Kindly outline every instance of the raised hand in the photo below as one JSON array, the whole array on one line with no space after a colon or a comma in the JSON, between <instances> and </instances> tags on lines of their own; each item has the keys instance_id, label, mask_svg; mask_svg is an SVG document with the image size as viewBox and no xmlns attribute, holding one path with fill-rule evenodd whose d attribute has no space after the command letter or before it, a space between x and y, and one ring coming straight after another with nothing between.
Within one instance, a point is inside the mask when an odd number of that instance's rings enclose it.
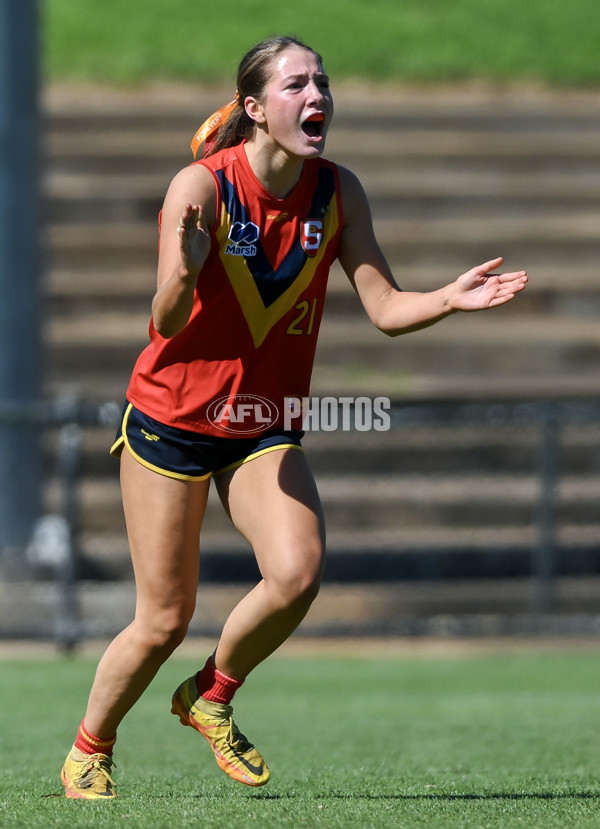
<instances>
[{"instance_id":1,"label":"raised hand","mask_svg":"<svg viewBox=\"0 0 600 829\"><path fill-rule=\"evenodd\" d=\"M202 267L208 255L211 244L211 237L203 213L202 206L187 204L179 220L178 231L181 259L183 267L191 273L198 273Z\"/></svg>"},{"instance_id":2,"label":"raised hand","mask_svg":"<svg viewBox=\"0 0 600 829\"><path fill-rule=\"evenodd\" d=\"M475 311L493 307L507 303L519 292L524 288L528 280L526 271L503 273L491 273L494 269L499 267L504 260L501 256L471 269L459 277L453 285L448 300L450 306L455 310L468 311Z\"/></svg>"}]
</instances>

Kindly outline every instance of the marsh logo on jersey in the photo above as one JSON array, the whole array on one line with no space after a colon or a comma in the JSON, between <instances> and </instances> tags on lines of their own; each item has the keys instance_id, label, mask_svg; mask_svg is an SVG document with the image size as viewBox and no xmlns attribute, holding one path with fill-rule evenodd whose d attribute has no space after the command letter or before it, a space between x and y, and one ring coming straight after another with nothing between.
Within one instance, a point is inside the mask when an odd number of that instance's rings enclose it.
<instances>
[{"instance_id":1,"label":"marsh logo on jersey","mask_svg":"<svg viewBox=\"0 0 600 829\"><path fill-rule=\"evenodd\" d=\"M309 257L314 257L322 243L324 226L322 219L308 219L302 223L301 228L300 239L302 247Z\"/></svg>"},{"instance_id":2,"label":"marsh logo on jersey","mask_svg":"<svg viewBox=\"0 0 600 829\"><path fill-rule=\"evenodd\" d=\"M279 414L277 406L266 398L255 395L248 394L221 397L209 405L207 416L211 424L228 435L249 436L265 430L277 420Z\"/></svg>"},{"instance_id":3,"label":"marsh logo on jersey","mask_svg":"<svg viewBox=\"0 0 600 829\"><path fill-rule=\"evenodd\" d=\"M244 257L255 256L257 251L256 243L259 237L259 227L252 222L244 223L238 221L233 223L228 235L228 240L232 243L226 245L225 254Z\"/></svg>"}]
</instances>

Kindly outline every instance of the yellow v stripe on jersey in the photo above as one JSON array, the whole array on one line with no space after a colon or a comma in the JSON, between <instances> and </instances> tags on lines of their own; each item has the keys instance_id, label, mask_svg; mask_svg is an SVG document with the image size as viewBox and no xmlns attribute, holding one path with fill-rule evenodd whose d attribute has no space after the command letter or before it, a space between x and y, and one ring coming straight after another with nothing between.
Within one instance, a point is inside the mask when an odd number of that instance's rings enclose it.
<instances>
[{"instance_id":1,"label":"yellow v stripe on jersey","mask_svg":"<svg viewBox=\"0 0 600 829\"><path fill-rule=\"evenodd\" d=\"M314 256L297 256L300 239L294 241L295 251L290 251L276 271L271 269L269 274L261 273L260 282L252 267L252 256L233 255L226 253L230 230L235 220L235 210L227 199L222 199L221 218L216 234L221 260L237 298L253 338L255 348L259 347L275 324L291 309L312 281L327 250L327 243L338 231L339 219L334 187L328 194L329 202L324 210L319 210L319 215L323 215L323 234L321 243ZM267 295L264 284L265 278L279 287ZM265 257L261 249L259 255L264 266Z\"/></svg>"}]
</instances>

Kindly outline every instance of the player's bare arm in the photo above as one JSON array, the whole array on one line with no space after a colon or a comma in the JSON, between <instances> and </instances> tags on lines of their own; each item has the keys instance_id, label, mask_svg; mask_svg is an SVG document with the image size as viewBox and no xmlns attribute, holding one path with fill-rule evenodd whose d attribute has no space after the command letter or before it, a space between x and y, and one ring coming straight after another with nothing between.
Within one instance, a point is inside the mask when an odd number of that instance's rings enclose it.
<instances>
[{"instance_id":1,"label":"player's bare arm","mask_svg":"<svg viewBox=\"0 0 600 829\"><path fill-rule=\"evenodd\" d=\"M339 260L344 270L358 294L369 317L376 327L391 337L423 329L458 311L475 311L494 307L510 301L527 283L526 271L497 274L491 272L502 264L503 259L499 257L482 264L461 275L456 281L437 290L428 292L410 292L399 290L386 259L375 237L370 209L366 195L358 179L347 170L340 168L344 217Z\"/></svg>"},{"instance_id":2,"label":"player's bare arm","mask_svg":"<svg viewBox=\"0 0 600 829\"><path fill-rule=\"evenodd\" d=\"M211 243L210 232L215 212L215 185L211 173L200 165L194 165L183 170L175 176L166 195L162 211L161 234L157 278L157 289L152 306L153 322L156 329L162 336L169 338L180 332L188 321L191 312L196 282L209 252Z\"/></svg>"}]
</instances>

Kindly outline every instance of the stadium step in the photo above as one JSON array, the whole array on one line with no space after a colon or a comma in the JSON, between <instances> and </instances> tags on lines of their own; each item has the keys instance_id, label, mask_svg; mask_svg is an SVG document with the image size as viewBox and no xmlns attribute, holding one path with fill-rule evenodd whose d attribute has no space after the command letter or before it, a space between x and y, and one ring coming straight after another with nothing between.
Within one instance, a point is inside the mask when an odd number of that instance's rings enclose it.
<instances>
[{"instance_id":1,"label":"stadium step","mask_svg":"<svg viewBox=\"0 0 600 829\"><path fill-rule=\"evenodd\" d=\"M380 528L396 527L399 540L405 531L411 531L424 524L430 528L480 528L501 526L526 528L534 525L540 496L538 479L534 476L515 476L456 474L452 476L358 474L351 476L315 475L332 532L343 526L344 533L351 533L362 529L375 532ZM600 476L564 476L558 493L557 506L562 522L596 526L598 522L597 497ZM81 485L82 524L92 531L107 532L113 526L115 514L121 512L117 478L108 482L88 480ZM230 532L231 525L217 498L213 497L209 502L205 523L207 531Z\"/></svg>"},{"instance_id":2,"label":"stadium step","mask_svg":"<svg viewBox=\"0 0 600 829\"><path fill-rule=\"evenodd\" d=\"M457 470L471 474L485 470L491 475L535 475L539 470L542 427L539 423L521 424L517 430L512 424L469 424L460 429L453 424L438 423L411 428L408 435L404 429L396 428L384 433L373 430L355 433L353 416L349 417L349 428L345 428L340 415L337 429L324 428L306 433L303 443L312 468L317 475L330 475L334 471L341 477L359 473L434 476L456 474ZM561 427L560 437L562 474L573 476L593 475L600 465L600 424L579 424ZM100 428L84 432L83 472L90 480L117 474L115 459L107 453L115 431Z\"/></svg>"},{"instance_id":3,"label":"stadium step","mask_svg":"<svg viewBox=\"0 0 600 829\"><path fill-rule=\"evenodd\" d=\"M405 290L427 290L444 284L469 267L502 253L506 268L528 268L529 290L514 305L490 314L451 318L419 334L391 340L374 330L340 268L332 272L314 375L314 395L384 395L398 402L418 398L517 399L595 395L600 344L596 323L600 300L597 272L600 165L600 115L586 94L490 90L382 90L347 87L336 94L336 118L326 154L356 171L369 195L378 236L400 284ZM45 95L46 134L44 175L47 324L47 393L55 396L74 391L94 400L122 400L133 361L145 343L156 272L157 214L170 178L191 159L189 140L202 119L228 98L228 90L168 87L133 91L50 88ZM441 427L386 433L310 433L305 440L321 488L329 524L330 546L340 568L349 566L358 551L369 551L374 567L388 555L427 554L465 550L493 555L500 550L529 551L537 538L539 436L535 427L458 429ZM99 428L85 433L79 543L87 568L99 576L130 572L115 462L106 455L113 431ZM592 495L599 488L600 440L598 425L562 430L558 541L565 548L591 549L598 527ZM205 534L207 550L234 563L244 549L212 497ZM48 510L60 509L60 497L49 459Z\"/></svg>"},{"instance_id":4,"label":"stadium step","mask_svg":"<svg viewBox=\"0 0 600 829\"><path fill-rule=\"evenodd\" d=\"M413 384L424 378L455 376L457 393L479 378L485 384L507 389L519 379L538 385L544 383L547 390L555 389L557 377L568 377L571 390L579 383L579 393L584 393L600 361L600 340L595 316L576 314L520 314L505 318L499 313L461 318L456 316L415 336L388 338L375 329L364 313L360 317L341 315L327 317L323 323L317 353L317 370L340 371L331 393L360 390L361 379L376 367L378 394L388 396L411 392ZM92 314L61 314L50 321L47 330L53 346L48 359L49 371L67 385L81 386L89 375L89 366L101 366L104 372L113 369L121 384L120 396L124 395L126 378L138 354L147 343L149 315L145 306L141 311L120 308L115 306L97 310ZM316 381L321 390L327 390L327 381ZM368 390L373 391L374 374Z\"/></svg>"}]
</instances>

